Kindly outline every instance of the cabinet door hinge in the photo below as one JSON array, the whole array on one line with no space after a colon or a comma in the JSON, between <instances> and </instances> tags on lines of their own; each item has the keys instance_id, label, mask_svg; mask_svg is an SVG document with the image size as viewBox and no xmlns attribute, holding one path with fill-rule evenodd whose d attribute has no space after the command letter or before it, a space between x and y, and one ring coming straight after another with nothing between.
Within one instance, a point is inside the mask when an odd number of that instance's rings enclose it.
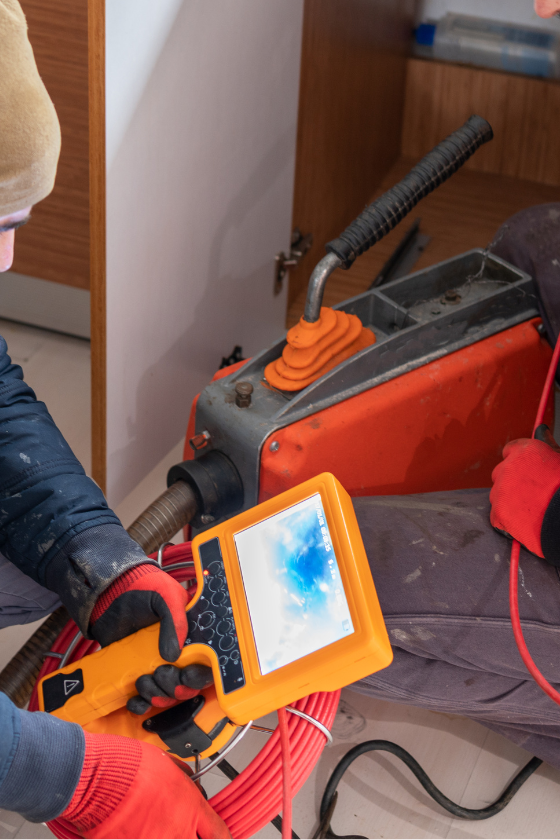
<instances>
[{"instance_id":1,"label":"cabinet door hinge","mask_svg":"<svg viewBox=\"0 0 560 840\"><path fill-rule=\"evenodd\" d=\"M295 228L291 236L291 245L289 255L287 257L283 251L279 252L275 255L275 269L274 292L275 295L279 294L282 289L283 281L290 267L296 267L311 247L313 242L313 237L311 233L303 236L298 228Z\"/></svg>"}]
</instances>

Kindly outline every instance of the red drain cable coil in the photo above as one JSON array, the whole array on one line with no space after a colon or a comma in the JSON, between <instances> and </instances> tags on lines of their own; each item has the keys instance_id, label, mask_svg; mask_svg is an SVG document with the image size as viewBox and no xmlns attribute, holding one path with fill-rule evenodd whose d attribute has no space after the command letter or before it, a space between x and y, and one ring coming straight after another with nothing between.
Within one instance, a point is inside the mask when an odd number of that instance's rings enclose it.
<instances>
[{"instance_id":1,"label":"red drain cable coil","mask_svg":"<svg viewBox=\"0 0 560 840\"><path fill-rule=\"evenodd\" d=\"M520 543L514 538L511 551L509 593L511 622L516 643L523 662L531 675L543 691L555 702L560 705L560 694L546 679L537 667L530 654L524 639L519 616L518 597L518 586ZM549 401L560 357L560 335L556 343L543 389L533 430L533 438L537 428L542 424L546 408Z\"/></svg>"},{"instance_id":2,"label":"red drain cable coil","mask_svg":"<svg viewBox=\"0 0 560 840\"><path fill-rule=\"evenodd\" d=\"M291 798L301 789L319 758L326 743L325 735L316 727L298 716L279 710L279 726L252 762L229 784L219 793L209 800L213 808L225 821L233 838L248 838L261 829L279 812L283 812L283 836L291 837ZM293 706L321 722L328 729L332 727L341 691L316 693L295 702ZM193 560L190 543L167 547L163 554L163 567ZM52 646L52 653L64 655L78 632L76 624L70 620ZM100 648L96 642L81 638L72 651L66 664L75 662ZM170 570L170 574L180 582L193 581L187 589L193 597L196 590L196 579L194 567ZM48 655L37 680L57 670L61 658ZM58 837L74 837L55 820L48 825ZM38 711L37 687L35 687L29 705L29 711Z\"/></svg>"},{"instance_id":3,"label":"red drain cable coil","mask_svg":"<svg viewBox=\"0 0 560 840\"><path fill-rule=\"evenodd\" d=\"M291 840L292 834L292 794L291 771L291 753L288 723L288 713L284 707L278 710L278 724L282 753L283 798L282 813L282 836L283 840Z\"/></svg>"}]
</instances>

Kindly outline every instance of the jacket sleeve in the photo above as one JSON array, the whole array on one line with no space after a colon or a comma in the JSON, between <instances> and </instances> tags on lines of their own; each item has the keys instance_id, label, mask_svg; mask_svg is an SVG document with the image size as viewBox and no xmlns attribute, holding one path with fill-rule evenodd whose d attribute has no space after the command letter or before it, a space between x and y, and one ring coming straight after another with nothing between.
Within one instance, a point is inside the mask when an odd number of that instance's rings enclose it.
<instances>
[{"instance_id":1,"label":"jacket sleeve","mask_svg":"<svg viewBox=\"0 0 560 840\"><path fill-rule=\"evenodd\" d=\"M141 563L150 562L137 544L128 536L114 512L110 510L101 490L85 473L42 402L38 402L32 389L24 383L21 368L10 361L5 340L0 337L0 551L26 574L58 594L83 633L87 634L89 618L98 596L123 572Z\"/></svg>"},{"instance_id":2,"label":"jacket sleeve","mask_svg":"<svg viewBox=\"0 0 560 840\"><path fill-rule=\"evenodd\" d=\"M21 711L4 694L0 693L0 807L20 814L32 822L41 822L53 819L64 811L71 799L80 777L84 761L85 745L83 730L76 724L66 722L46 713Z\"/></svg>"}]
</instances>

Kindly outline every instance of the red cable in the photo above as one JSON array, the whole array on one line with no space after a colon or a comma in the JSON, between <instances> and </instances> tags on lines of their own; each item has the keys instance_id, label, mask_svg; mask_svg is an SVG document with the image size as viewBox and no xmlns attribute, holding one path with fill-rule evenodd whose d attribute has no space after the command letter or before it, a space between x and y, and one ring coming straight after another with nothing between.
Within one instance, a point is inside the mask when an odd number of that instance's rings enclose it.
<instances>
[{"instance_id":1,"label":"red cable","mask_svg":"<svg viewBox=\"0 0 560 840\"><path fill-rule=\"evenodd\" d=\"M292 790L290 740L288 728L288 713L285 708L280 708L277 713L282 753L283 798L282 819L282 840L291 840L292 834Z\"/></svg>"},{"instance_id":2,"label":"red cable","mask_svg":"<svg viewBox=\"0 0 560 840\"><path fill-rule=\"evenodd\" d=\"M513 540L510 565L510 584L509 589L511 621L515 640L522 659L529 672L540 687L553 701L560 705L560 693L554 689L539 670L531 657L523 636L518 609L518 575L520 544L517 540Z\"/></svg>"},{"instance_id":3,"label":"red cable","mask_svg":"<svg viewBox=\"0 0 560 840\"><path fill-rule=\"evenodd\" d=\"M549 683L533 661L524 639L520 620L518 602L518 584L520 543L514 538L511 551L509 591L510 610L511 620L515 641L522 659L528 671L543 691L556 703L560 706L560 693ZM560 335L556 343L543 389L533 430L533 438L537 428L542 424L544 416L550 397L556 372L560 358Z\"/></svg>"},{"instance_id":4,"label":"red cable","mask_svg":"<svg viewBox=\"0 0 560 840\"><path fill-rule=\"evenodd\" d=\"M537 428L543 423L544 416L550 397L560 357L560 334L554 349L538 408L533 431L533 438Z\"/></svg>"},{"instance_id":5,"label":"red cable","mask_svg":"<svg viewBox=\"0 0 560 840\"><path fill-rule=\"evenodd\" d=\"M255 758L238 776L209 802L227 824L233 838L247 838L259 831L282 809L283 815L283 831L288 830L291 838L291 800L307 780L326 744L326 738L319 729L302 718L282 710L287 719L287 730L289 738L289 752L285 747L285 741L281 741L280 725ZM330 731L338 706L340 691L314 693L292 704L296 708L317 719ZM183 544L167 547L163 554L163 567L193 559L190 543ZM52 652L64 654L78 631L76 624L70 620L52 645ZM80 639L66 663L73 663L98 649L96 641ZM193 567L174 570L168 573L179 582L195 581L196 572ZM49 827L58 838L79 838L60 822L56 820L49 822ZM47 656L38 679L57 670L60 664L60 659ZM287 754L291 759L288 769L291 775L286 788L286 778L283 774L284 758ZM29 711L39 710L36 685L29 704ZM193 597L197 586L192 584L187 590Z\"/></svg>"},{"instance_id":6,"label":"red cable","mask_svg":"<svg viewBox=\"0 0 560 840\"><path fill-rule=\"evenodd\" d=\"M246 838L255 833L267 824L282 808L281 761L278 729L257 756L233 782L209 801L211 805L227 824L233 838ZM316 763L325 745L325 737L316 727L293 715L289 715L289 725L293 772L292 787L293 796L302 787ZM337 708L340 692L312 694L292 705L321 721L327 728L331 728Z\"/></svg>"}]
</instances>

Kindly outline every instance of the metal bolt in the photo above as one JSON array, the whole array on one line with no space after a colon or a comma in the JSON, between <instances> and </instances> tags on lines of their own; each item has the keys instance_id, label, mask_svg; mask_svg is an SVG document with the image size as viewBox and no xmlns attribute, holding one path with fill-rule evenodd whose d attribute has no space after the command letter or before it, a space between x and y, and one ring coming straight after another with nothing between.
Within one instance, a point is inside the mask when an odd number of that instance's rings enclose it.
<instances>
[{"instance_id":1,"label":"metal bolt","mask_svg":"<svg viewBox=\"0 0 560 840\"><path fill-rule=\"evenodd\" d=\"M272 441L269 447L269 448L271 452L275 452L279 450L280 446L279 442L275 440L273 441Z\"/></svg>"},{"instance_id":2,"label":"metal bolt","mask_svg":"<svg viewBox=\"0 0 560 840\"><path fill-rule=\"evenodd\" d=\"M446 291L444 296L441 300L442 303L453 304L459 304L462 298L460 294L455 289L451 289Z\"/></svg>"},{"instance_id":3,"label":"metal bolt","mask_svg":"<svg viewBox=\"0 0 560 840\"><path fill-rule=\"evenodd\" d=\"M189 742L188 742L183 746L187 749L190 749L192 746L193 745Z\"/></svg>"},{"instance_id":4,"label":"metal bolt","mask_svg":"<svg viewBox=\"0 0 560 840\"><path fill-rule=\"evenodd\" d=\"M235 400L237 407L244 408L251 406L252 394L254 389L252 384L248 382L238 382L235 387L235 393L236 395Z\"/></svg>"},{"instance_id":5,"label":"metal bolt","mask_svg":"<svg viewBox=\"0 0 560 840\"><path fill-rule=\"evenodd\" d=\"M149 719L145 721L144 726L147 728L151 728L152 724L152 721Z\"/></svg>"},{"instance_id":6,"label":"metal bolt","mask_svg":"<svg viewBox=\"0 0 560 840\"><path fill-rule=\"evenodd\" d=\"M209 514L204 514L202 515L201 515L200 519L203 525L205 525L209 524L215 520L215 517Z\"/></svg>"}]
</instances>

